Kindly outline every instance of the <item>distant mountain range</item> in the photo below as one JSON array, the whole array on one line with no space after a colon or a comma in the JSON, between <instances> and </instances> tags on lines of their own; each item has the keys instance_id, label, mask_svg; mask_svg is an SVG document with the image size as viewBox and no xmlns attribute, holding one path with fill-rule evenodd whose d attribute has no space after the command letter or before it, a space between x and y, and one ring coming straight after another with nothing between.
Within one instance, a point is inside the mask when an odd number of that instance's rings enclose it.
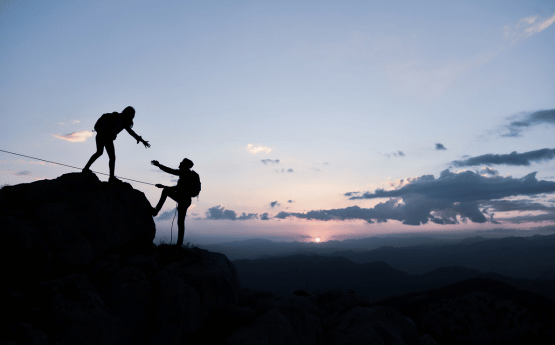
<instances>
[{"instance_id":1,"label":"distant mountain range","mask_svg":"<svg viewBox=\"0 0 555 345\"><path fill-rule=\"evenodd\" d=\"M243 259L254 259L295 254L306 254L329 255L338 251L366 251L379 248L383 246L388 246L399 247L426 244L445 244L459 242L461 239L446 238L441 236L437 237L430 236L410 235L397 235L395 236L373 237L358 239L348 239L341 241L335 240L317 243L315 242L301 242L297 241L289 242L275 242L270 240L257 238L216 244L199 245L199 247L212 251L224 253L230 260Z\"/></svg>"},{"instance_id":2,"label":"distant mountain range","mask_svg":"<svg viewBox=\"0 0 555 345\"><path fill-rule=\"evenodd\" d=\"M348 251L341 251L335 252L331 255L350 259L356 263L361 263L377 261L383 261L400 270L414 274L420 274L440 267L457 265L483 272L492 272L508 276L532 279L542 277L546 279L555 279L553 275L555 264L555 235L549 235L543 236L535 235L528 237L509 237L497 239L469 238L457 243L435 245L431 244L403 247L399 248L390 246L362 252Z\"/></svg>"},{"instance_id":3,"label":"distant mountain range","mask_svg":"<svg viewBox=\"0 0 555 345\"><path fill-rule=\"evenodd\" d=\"M546 280L555 279L555 235L536 235L527 237L483 238L479 236L455 240L422 236L412 237L373 237L365 239L327 242L323 243L283 242L273 242L268 240L256 239L226 243L225 244L201 246L206 249L223 253L232 260L245 259L255 259L288 256L298 254L345 258L359 264L382 261L394 268L413 275L425 273L446 266L459 266L482 272L491 272L511 277L532 279L539 278Z\"/></svg>"},{"instance_id":4,"label":"distant mountain range","mask_svg":"<svg viewBox=\"0 0 555 345\"><path fill-rule=\"evenodd\" d=\"M456 265L437 268L423 274L410 274L394 268L382 261L358 264L344 257L330 257L311 255L298 254L290 256L250 260L246 259L233 261L238 273L243 288L267 290L283 296L289 295L296 290L304 290L310 293L323 289L350 289L369 298L373 302L395 296L437 288L474 278L490 278L555 299L555 281L509 277L493 273L486 273Z\"/></svg>"}]
</instances>

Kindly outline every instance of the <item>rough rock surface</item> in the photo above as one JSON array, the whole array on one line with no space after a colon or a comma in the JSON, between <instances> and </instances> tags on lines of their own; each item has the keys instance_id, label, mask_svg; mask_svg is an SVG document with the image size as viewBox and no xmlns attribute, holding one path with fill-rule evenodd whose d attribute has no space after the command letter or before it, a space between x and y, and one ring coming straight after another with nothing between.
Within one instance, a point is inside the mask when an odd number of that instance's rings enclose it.
<instances>
[{"instance_id":1,"label":"rough rock surface","mask_svg":"<svg viewBox=\"0 0 555 345\"><path fill-rule=\"evenodd\" d=\"M419 336L414 322L391 307L369 307L368 299L351 291L328 289L306 296L278 297L266 291L250 290L243 290L243 296L239 304L251 312L246 314L252 321L245 323L232 332L225 345L252 344L327 344L331 345L350 344L409 344L432 345L437 343L428 335Z\"/></svg>"},{"instance_id":2,"label":"rough rock surface","mask_svg":"<svg viewBox=\"0 0 555 345\"><path fill-rule=\"evenodd\" d=\"M4 187L0 192L0 224L2 228L0 235L0 267L11 276L12 280L20 282L29 279L43 279L55 273L51 270L71 270L76 267L92 262L96 255L112 250L130 248L150 247L155 235L155 226L149 211L150 205L143 193L134 189L127 183L109 184L101 181L93 174L70 173L53 180L42 180L31 183Z\"/></svg>"},{"instance_id":3,"label":"rough rock surface","mask_svg":"<svg viewBox=\"0 0 555 345\"><path fill-rule=\"evenodd\" d=\"M402 344L436 344L429 336L420 336L411 320L391 307L369 307L367 299L352 292L325 290L311 295L301 291L287 298L277 297L266 291L241 290L235 267L224 255L195 248L152 244L155 230L150 213L150 205L143 194L124 183L114 185L100 182L93 174L66 174L56 179L5 187L0 190L0 249L1 253L0 314L0 345L27 344L115 344Z\"/></svg>"}]
</instances>

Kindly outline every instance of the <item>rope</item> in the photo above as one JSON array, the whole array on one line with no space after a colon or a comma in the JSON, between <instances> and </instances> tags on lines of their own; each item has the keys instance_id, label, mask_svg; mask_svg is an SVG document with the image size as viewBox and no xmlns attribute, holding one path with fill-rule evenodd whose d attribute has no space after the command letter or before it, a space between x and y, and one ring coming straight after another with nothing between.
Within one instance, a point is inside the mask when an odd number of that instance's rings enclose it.
<instances>
[{"instance_id":1,"label":"rope","mask_svg":"<svg viewBox=\"0 0 555 345\"><path fill-rule=\"evenodd\" d=\"M80 168L76 167L56 162L54 162L34 157L24 155L16 153L3 150L0 149L0 152L2 152L15 155L24 157L32 159L49 163L63 166L68 167L79 170L83 170ZM155 184L153 184L128 178L118 176L119 178L139 183L155 186ZM105 173L93 171L91 170L92 172L103 175L110 176L110 175Z\"/></svg>"},{"instance_id":2,"label":"rope","mask_svg":"<svg viewBox=\"0 0 555 345\"><path fill-rule=\"evenodd\" d=\"M171 231L171 235L170 244L173 243L173 225L175 218L177 214L177 208L178 206L176 202L176 208L173 219L172 218Z\"/></svg>"}]
</instances>

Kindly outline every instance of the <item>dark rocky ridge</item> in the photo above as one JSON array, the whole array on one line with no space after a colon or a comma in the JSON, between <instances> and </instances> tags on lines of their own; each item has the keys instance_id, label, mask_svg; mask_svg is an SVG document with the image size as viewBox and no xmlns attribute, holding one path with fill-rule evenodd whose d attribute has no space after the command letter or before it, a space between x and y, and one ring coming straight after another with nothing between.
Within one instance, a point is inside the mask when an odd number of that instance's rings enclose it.
<instances>
[{"instance_id":1,"label":"dark rocky ridge","mask_svg":"<svg viewBox=\"0 0 555 345\"><path fill-rule=\"evenodd\" d=\"M107 252L128 249L150 248L155 235L155 225L149 212L145 212L150 206L143 193L134 189L127 183L115 186L107 183L101 183L94 174L73 173L64 175L54 180L46 180L2 188L0 195L0 223L2 227L0 238L1 265L7 280L17 283L44 279L60 270L70 271L76 267L92 262L95 256Z\"/></svg>"},{"instance_id":2,"label":"dark rocky ridge","mask_svg":"<svg viewBox=\"0 0 555 345\"><path fill-rule=\"evenodd\" d=\"M235 267L224 255L195 248L153 245L155 227L150 212L150 205L143 194L125 183L111 184L100 182L93 174L65 174L57 179L5 187L0 190L0 271L2 277L0 287L0 344L241 344L435 344L429 336L420 336L413 321L391 307L370 307L367 299L350 292L327 290L310 295L302 292L286 297L277 297L265 291L241 290Z\"/></svg>"}]
</instances>

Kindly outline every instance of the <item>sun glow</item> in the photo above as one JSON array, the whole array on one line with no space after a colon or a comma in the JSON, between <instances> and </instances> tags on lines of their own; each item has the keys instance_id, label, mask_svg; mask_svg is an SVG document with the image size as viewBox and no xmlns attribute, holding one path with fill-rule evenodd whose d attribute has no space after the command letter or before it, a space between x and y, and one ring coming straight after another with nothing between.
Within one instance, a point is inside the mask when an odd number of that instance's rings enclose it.
<instances>
[{"instance_id":1,"label":"sun glow","mask_svg":"<svg viewBox=\"0 0 555 345\"><path fill-rule=\"evenodd\" d=\"M319 242L322 240L319 238L315 238L314 242L315 240L315 242Z\"/></svg>"}]
</instances>

